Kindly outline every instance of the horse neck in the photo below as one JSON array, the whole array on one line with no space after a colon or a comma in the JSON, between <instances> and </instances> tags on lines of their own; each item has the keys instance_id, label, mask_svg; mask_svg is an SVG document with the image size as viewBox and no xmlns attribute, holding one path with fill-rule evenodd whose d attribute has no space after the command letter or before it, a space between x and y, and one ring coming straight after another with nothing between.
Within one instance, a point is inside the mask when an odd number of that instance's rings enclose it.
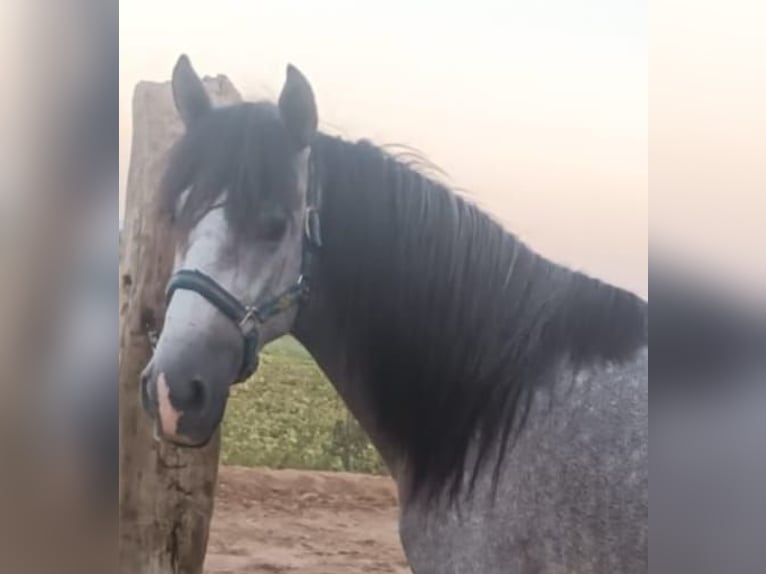
<instances>
[{"instance_id":1,"label":"horse neck","mask_svg":"<svg viewBox=\"0 0 766 574\"><path fill-rule=\"evenodd\" d=\"M461 426L465 451L486 411L497 407L490 404L494 386L507 385L502 398L514 404L547 361L551 365L565 352L569 339L585 338L582 354L597 353L591 343L587 315L596 311L596 320L605 330L615 322L606 318L605 300L614 303L614 287L603 297L604 285L545 261L477 210L442 187L368 144L350 144L326 138L318 148L324 192L321 216L324 243L311 276L311 296L299 315L294 332L322 368L394 472L427 455L431 446L439 447L440 436L454 436L451 425ZM609 337L598 334L599 343L608 347ZM575 325L571 333L563 334L568 325ZM635 342L627 340L619 344L626 347Z\"/></svg>"},{"instance_id":2,"label":"horse neck","mask_svg":"<svg viewBox=\"0 0 766 574\"><path fill-rule=\"evenodd\" d=\"M356 363L352 345L346 330L342 329L337 317L323 291L322 285L315 277L312 283L311 302L302 309L293 330L294 335L308 351L339 394L350 411L370 438L392 474L396 476L401 465L401 453L382 427L376 416L376 408L365 391L367 383L363 372Z\"/></svg>"}]
</instances>

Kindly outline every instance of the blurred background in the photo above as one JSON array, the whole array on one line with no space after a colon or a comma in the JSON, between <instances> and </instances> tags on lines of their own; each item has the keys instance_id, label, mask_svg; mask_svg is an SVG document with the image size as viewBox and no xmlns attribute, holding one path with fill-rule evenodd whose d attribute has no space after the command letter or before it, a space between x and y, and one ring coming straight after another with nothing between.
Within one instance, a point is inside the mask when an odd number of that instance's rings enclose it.
<instances>
[{"instance_id":1,"label":"blurred background","mask_svg":"<svg viewBox=\"0 0 766 574\"><path fill-rule=\"evenodd\" d=\"M117 480L117 320L116 309L118 105L118 13L116 0L66 0L54 2L8 0L0 8L0 64L5 82L0 94L0 229L0 264L3 270L0 303L0 457L0 571L21 573L52 572L92 573L114 571Z\"/></svg>"},{"instance_id":2,"label":"blurred background","mask_svg":"<svg viewBox=\"0 0 766 574\"><path fill-rule=\"evenodd\" d=\"M727 3L671 0L651 8L649 30L649 120L650 257L651 345L650 378L651 491L650 550L653 573L752 573L766 570L762 526L766 521L766 498L762 486L766 481L766 327L764 304L766 289L766 234L764 230L766 175L763 136L766 131L766 66L761 25L766 14L763 4L744 0Z\"/></svg>"}]
</instances>

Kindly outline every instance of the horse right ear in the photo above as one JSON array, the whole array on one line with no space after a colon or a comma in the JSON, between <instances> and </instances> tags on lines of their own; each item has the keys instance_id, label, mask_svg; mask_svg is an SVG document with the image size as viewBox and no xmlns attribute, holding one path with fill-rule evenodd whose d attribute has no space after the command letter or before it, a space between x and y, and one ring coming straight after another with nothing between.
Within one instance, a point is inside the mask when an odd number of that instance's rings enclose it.
<instances>
[{"instance_id":1,"label":"horse right ear","mask_svg":"<svg viewBox=\"0 0 766 574\"><path fill-rule=\"evenodd\" d=\"M212 104L201 80L193 68L187 55L183 54L179 58L174 68L172 76L172 92L176 108L187 129L194 125L198 120L206 115L212 108Z\"/></svg>"},{"instance_id":2,"label":"horse right ear","mask_svg":"<svg viewBox=\"0 0 766 574\"><path fill-rule=\"evenodd\" d=\"M317 130L318 120L317 109L313 91L307 79L294 65L288 64L286 71L286 80L279 98L279 107L281 116L288 131L299 149L303 149L309 145Z\"/></svg>"}]
</instances>

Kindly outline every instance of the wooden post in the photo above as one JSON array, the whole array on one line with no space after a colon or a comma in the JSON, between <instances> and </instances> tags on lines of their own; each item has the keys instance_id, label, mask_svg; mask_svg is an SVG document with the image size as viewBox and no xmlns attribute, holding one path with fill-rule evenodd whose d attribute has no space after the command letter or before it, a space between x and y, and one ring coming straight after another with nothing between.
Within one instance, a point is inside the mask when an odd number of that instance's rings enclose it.
<instances>
[{"instance_id":1,"label":"wooden post","mask_svg":"<svg viewBox=\"0 0 766 574\"><path fill-rule=\"evenodd\" d=\"M119 365L120 405L120 574L201 574L206 549L216 483L220 440L218 433L207 447L197 450L179 448L153 440L150 420L142 410L139 397L139 375L152 356L147 330L160 329L164 311L164 289L170 273L173 257L170 233L153 215L157 192L168 150L181 134L183 129L174 107L170 84L141 82L135 89L133 104L133 139L128 179L120 265L120 348ZM227 78L220 76L203 80L215 104L240 102L239 94Z\"/></svg>"}]
</instances>

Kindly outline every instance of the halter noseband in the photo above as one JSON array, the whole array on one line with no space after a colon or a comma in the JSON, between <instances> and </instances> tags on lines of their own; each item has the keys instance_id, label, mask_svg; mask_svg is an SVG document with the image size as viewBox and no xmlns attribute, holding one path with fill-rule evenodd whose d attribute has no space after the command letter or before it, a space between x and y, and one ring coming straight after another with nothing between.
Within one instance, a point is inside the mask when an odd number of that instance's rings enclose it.
<instances>
[{"instance_id":1,"label":"halter noseband","mask_svg":"<svg viewBox=\"0 0 766 574\"><path fill-rule=\"evenodd\" d=\"M243 382L255 372L258 366L259 327L273 317L301 303L308 296L311 265L315 252L322 246L319 213L321 202L321 188L315 169L313 158L310 156L307 196L307 205L304 216L301 270L299 276L293 284L277 295L250 306L244 304L210 276L198 270L181 269L172 274L166 289L166 304L169 304L174 292L180 289L192 291L200 295L236 324L242 335L244 344L242 363L235 384Z\"/></svg>"}]
</instances>

